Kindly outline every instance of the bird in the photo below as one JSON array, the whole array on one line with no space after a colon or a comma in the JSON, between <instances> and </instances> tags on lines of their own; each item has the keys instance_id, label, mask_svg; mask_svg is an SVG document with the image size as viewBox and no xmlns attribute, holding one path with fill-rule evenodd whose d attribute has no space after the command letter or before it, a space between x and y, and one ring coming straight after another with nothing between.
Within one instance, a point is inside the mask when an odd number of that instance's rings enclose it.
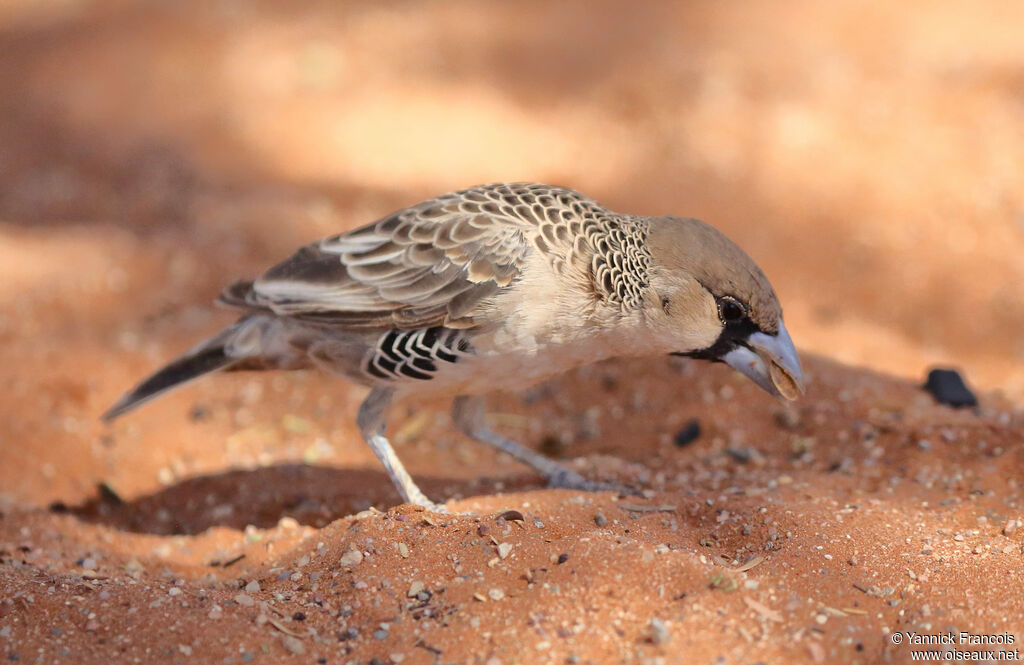
<instances>
[{"instance_id":1,"label":"bird","mask_svg":"<svg viewBox=\"0 0 1024 665\"><path fill-rule=\"evenodd\" d=\"M121 397L101 418L108 423L172 388L214 371L320 368L370 388L355 418L362 436L380 461L404 501L430 510L445 511L420 490L386 438L387 415L393 402L434 393L452 396L453 423L465 434L537 470L551 486L593 492L610 486L596 482L490 429L485 420L487 392L522 389L582 365L611 358L674 355L727 363L779 400L793 400L805 391L800 360L783 320L781 304L765 274L741 248L710 224L689 217L621 215L572 189L537 183L494 183L451 192L395 212L365 226L307 244L254 280L234 282L221 293L218 302L242 310L238 321L184 353Z\"/></svg>"}]
</instances>

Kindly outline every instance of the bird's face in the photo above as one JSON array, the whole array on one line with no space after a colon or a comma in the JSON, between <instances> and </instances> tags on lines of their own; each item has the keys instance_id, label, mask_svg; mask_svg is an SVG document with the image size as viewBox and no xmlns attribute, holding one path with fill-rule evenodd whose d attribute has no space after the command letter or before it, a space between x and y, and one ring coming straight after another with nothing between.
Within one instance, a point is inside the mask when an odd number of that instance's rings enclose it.
<instances>
[{"instance_id":1,"label":"bird's face","mask_svg":"<svg viewBox=\"0 0 1024 665\"><path fill-rule=\"evenodd\" d=\"M792 400L803 392L802 370L795 348L783 322L781 307L769 282L757 265L736 245L717 230L698 220L664 217L651 220L647 241L652 259L649 272L650 292L645 304L647 320L661 339L667 340L667 350L673 354L727 363L774 396Z\"/></svg>"}]
</instances>

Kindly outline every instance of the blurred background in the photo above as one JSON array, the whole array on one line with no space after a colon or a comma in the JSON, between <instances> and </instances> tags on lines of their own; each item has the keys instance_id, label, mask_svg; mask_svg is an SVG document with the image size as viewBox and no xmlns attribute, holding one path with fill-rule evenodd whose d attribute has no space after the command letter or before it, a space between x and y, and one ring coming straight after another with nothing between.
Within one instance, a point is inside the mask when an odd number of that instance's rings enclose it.
<instances>
[{"instance_id":1,"label":"blurred background","mask_svg":"<svg viewBox=\"0 0 1024 665\"><path fill-rule=\"evenodd\" d=\"M91 493L98 478L114 478L128 494L222 463L222 443L240 426L259 425L263 406L283 412L314 402L335 419L327 443L356 439L349 421L362 392L315 377L216 378L153 405L118 430L118 446L95 419L120 393L147 372L233 318L208 304L235 277L252 276L305 242L364 223L438 193L490 181L534 180L574 187L621 212L699 216L724 230L762 265L780 294L791 333L802 351L919 382L933 363L960 367L974 387L1022 402L1024 385L1024 4L1017 2L755 1L647 2L357 2L5 0L0 7L0 350L6 380L0 396L0 488L26 501L78 500ZM203 403L237 400L242 408L205 435L180 426L186 415L203 420Z\"/></svg>"}]
</instances>

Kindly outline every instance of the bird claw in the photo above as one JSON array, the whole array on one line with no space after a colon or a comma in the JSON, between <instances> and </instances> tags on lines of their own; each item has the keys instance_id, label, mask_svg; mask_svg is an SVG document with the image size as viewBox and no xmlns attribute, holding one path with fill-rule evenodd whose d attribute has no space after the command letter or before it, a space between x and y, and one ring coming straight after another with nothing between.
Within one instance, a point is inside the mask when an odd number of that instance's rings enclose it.
<instances>
[{"instance_id":1,"label":"bird claw","mask_svg":"<svg viewBox=\"0 0 1024 665\"><path fill-rule=\"evenodd\" d=\"M547 477L549 488L558 489L567 489L591 492L615 492L626 495L639 495L642 493L634 488L621 483L594 481L588 479L579 474L568 469L564 469Z\"/></svg>"}]
</instances>

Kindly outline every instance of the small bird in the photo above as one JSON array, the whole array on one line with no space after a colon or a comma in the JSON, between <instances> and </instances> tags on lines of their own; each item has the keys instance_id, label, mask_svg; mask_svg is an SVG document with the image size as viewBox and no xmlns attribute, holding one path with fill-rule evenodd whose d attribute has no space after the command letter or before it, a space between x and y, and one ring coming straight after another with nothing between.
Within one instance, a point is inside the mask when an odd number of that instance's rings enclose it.
<instances>
[{"instance_id":1,"label":"small bird","mask_svg":"<svg viewBox=\"0 0 1024 665\"><path fill-rule=\"evenodd\" d=\"M254 281L237 282L225 290L218 301L244 311L238 321L147 378L110 408L102 418L109 422L171 388L216 370L321 368L372 388L358 411L357 425L406 502L441 511L415 484L385 436L387 413L393 401L434 391L454 395L453 421L464 433L536 469L555 487L589 490L609 489L487 428L483 393L527 387L545 378L600 359L670 354L726 362L773 396L793 400L803 391L801 367L774 290L760 268L735 244L711 226L696 219L618 214L571 189L535 183L500 183L459 190L398 211L371 224L303 247Z\"/></svg>"}]
</instances>

